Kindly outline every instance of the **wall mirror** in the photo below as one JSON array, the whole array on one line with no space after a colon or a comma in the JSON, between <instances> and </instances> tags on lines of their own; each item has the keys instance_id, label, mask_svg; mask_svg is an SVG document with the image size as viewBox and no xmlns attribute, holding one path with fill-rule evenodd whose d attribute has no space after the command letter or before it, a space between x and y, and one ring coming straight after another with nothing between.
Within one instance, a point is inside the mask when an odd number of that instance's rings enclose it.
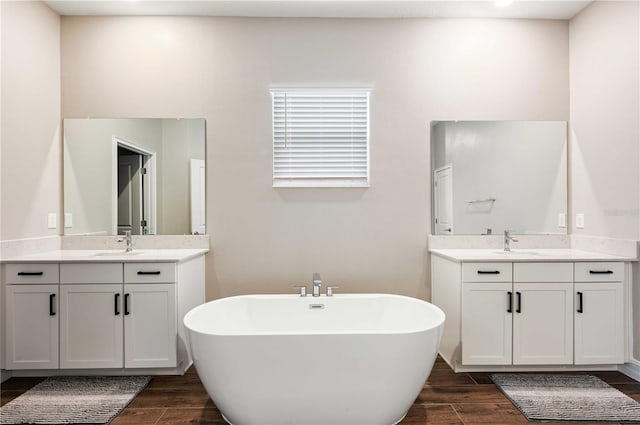
<instances>
[{"instance_id":1,"label":"wall mirror","mask_svg":"<svg viewBox=\"0 0 640 425\"><path fill-rule=\"evenodd\" d=\"M505 229L520 234L566 234L567 188L567 122L515 121L432 121L431 126L432 207L432 235L460 235L501 234Z\"/></svg>"},{"instance_id":2,"label":"wall mirror","mask_svg":"<svg viewBox=\"0 0 640 425\"><path fill-rule=\"evenodd\" d=\"M205 234L205 119L182 119L126 118L122 119L64 119L63 149L64 153L64 235L111 235L122 234L127 230L136 235L154 234L163 235L188 234Z\"/></svg>"}]
</instances>

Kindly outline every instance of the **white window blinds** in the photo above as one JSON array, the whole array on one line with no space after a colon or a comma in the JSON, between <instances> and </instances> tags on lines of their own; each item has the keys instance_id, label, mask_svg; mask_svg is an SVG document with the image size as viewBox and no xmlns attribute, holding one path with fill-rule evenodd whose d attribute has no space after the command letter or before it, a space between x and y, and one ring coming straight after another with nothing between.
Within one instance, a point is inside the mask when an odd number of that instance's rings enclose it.
<instances>
[{"instance_id":1,"label":"white window blinds","mask_svg":"<svg viewBox=\"0 0 640 425\"><path fill-rule=\"evenodd\" d=\"M271 91L273 103L273 187L365 187L369 185L369 89L275 89Z\"/></svg>"}]
</instances>

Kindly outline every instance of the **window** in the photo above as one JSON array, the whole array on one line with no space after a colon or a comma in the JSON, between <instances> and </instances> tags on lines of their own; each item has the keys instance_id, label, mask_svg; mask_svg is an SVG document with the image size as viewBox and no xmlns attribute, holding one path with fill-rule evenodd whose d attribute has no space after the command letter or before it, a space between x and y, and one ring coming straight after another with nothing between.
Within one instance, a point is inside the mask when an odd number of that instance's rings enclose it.
<instances>
[{"instance_id":1,"label":"window","mask_svg":"<svg viewBox=\"0 0 640 425\"><path fill-rule=\"evenodd\" d=\"M369 103L370 89L272 89L273 111L273 187L369 187Z\"/></svg>"}]
</instances>

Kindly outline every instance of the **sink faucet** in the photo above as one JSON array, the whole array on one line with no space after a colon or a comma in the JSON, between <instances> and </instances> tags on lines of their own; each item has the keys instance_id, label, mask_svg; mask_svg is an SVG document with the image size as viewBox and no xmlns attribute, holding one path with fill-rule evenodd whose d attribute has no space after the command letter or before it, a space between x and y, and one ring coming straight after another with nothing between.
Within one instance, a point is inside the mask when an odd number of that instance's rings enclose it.
<instances>
[{"instance_id":1,"label":"sink faucet","mask_svg":"<svg viewBox=\"0 0 640 425\"><path fill-rule=\"evenodd\" d=\"M319 273L313 273L313 297L319 297L320 295L320 288L322 284L321 278Z\"/></svg>"},{"instance_id":2,"label":"sink faucet","mask_svg":"<svg viewBox=\"0 0 640 425\"><path fill-rule=\"evenodd\" d=\"M124 233L126 244L126 252L131 252L132 250L132 239L131 232L132 231L128 230L124 232Z\"/></svg>"},{"instance_id":3,"label":"sink faucet","mask_svg":"<svg viewBox=\"0 0 640 425\"><path fill-rule=\"evenodd\" d=\"M518 240L512 237L509 230L504 230L504 251L510 251L510 243L511 241L516 242L518 242Z\"/></svg>"}]
</instances>

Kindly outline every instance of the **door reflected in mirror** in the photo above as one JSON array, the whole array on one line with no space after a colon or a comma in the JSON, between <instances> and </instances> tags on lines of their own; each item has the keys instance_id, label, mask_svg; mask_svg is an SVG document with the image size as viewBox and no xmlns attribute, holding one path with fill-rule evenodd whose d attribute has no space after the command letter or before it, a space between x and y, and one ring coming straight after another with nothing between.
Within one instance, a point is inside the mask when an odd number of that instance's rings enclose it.
<instances>
[{"instance_id":1,"label":"door reflected in mirror","mask_svg":"<svg viewBox=\"0 0 640 425\"><path fill-rule=\"evenodd\" d=\"M205 119L172 119L134 118L130 119L64 119L64 187L65 235L115 235L130 231L135 235L160 234L205 234L205 195L206 189L205 168Z\"/></svg>"}]
</instances>

